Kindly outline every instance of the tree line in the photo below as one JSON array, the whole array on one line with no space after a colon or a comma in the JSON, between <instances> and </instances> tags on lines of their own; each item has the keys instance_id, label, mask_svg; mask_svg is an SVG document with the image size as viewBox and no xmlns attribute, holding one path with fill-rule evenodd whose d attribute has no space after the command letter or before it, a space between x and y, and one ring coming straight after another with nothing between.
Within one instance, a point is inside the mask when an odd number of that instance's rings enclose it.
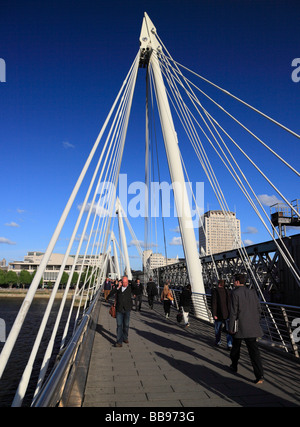
<instances>
[{"instance_id":1,"label":"tree line","mask_svg":"<svg viewBox=\"0 0 300 427\"><path fill-rule=\"evenodd\" d=\"M36 271L30 274L27 270L23 270L18 274L12 270L6 271L0 269L0 287L5 288L21 288L25 289L29 287L36 273ZM64 288L68 281L69 277L68 273L63 272L60 283L60 287ZM42 288L52 288L55 282L45 281L42 278L39 287ZM78 280L79 276L77 272L74 272L72 277L71 284L71 288L75 286ZM81 278L83 283L84 277L84 273Z\"/></svg>"}]
</instances>

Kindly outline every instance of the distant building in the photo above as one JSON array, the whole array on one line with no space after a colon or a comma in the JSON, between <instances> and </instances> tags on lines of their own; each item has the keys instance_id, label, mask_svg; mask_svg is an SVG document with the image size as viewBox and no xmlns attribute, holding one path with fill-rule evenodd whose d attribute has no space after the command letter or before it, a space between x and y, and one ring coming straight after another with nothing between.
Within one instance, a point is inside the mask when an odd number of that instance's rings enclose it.
<instances>
[{"instance_id":1,"label":"distant building","mask_svg":"<svg viewBox=\"0 0 300 427\"><path fill-rule=\"evenodd\" d=\"M6 259L2 258L4 259L0 260L0 269L3 270L7 270L8 266L7 268L6 261Z\"/></svg>"},{"instance_id":2,"label":"distant building","mask_svg":"<svg viewBox=\"0 0 300 427\"><path fill-rule=\"evenodd\" d=\"M240 220L236 218L236 214L232 212L224 212L220 210L212 210L205 213L201 218L199 230L199 247L200 255L208 255L227 251L241 247L241 239Z\"/></svg>"},{"instance_id":3,"label":"distant building","mask_svg":"<svg viewBox=\"0 0 300 427\"><path fill-rule=\"evenodd\" d=\"M143 252L143 264L144 268L152 270L160 267L173 264L179 262L178 256L175 258L167 258L167 261L165 257L165 256L160 253L155 253L154 254L152 250L148 250Z\"/></svg>"},{"instance_id":4,"label":"distant building","mask_svg":"<svg viewBox=\"0 0 300 427\"><path fill-rule=\"evenodd\" d=\"M8 270L12 270L19 274L22 270L26 270L31 274L38 269L44 255L44 253L40 252L28 252L23 261L15 261L9 263ZM55 253L51 255L43 275L43 279L44 283L51 282L55 282L57 277L64 258L64 254L55 254ZM102 265L103 259L102 255L87 255L85 259L83 255L79 255L77 261L74 272L80 272L82 264L84 268L89 266ZM70 255L67 260L64 270L68 274L71 272L74 262L75 255Z\"/></svg>"}]
</instances>

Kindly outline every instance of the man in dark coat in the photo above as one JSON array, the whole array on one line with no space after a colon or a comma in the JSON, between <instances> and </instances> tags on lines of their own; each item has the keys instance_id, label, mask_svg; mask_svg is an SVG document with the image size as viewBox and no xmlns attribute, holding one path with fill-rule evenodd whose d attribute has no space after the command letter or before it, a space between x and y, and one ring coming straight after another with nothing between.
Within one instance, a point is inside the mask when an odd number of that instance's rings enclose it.
<instances>
[{"instance_id":1,"label":"man in dark coat","mask_svg":"<svg viewBox=\"0 0 300 427\"><path fill-rule=\"evenodd\" d=\"M233 345L230 356L232 362L231 369L236 372L240 355L240 348L243 339L245 341L253 368L255 376L255 384L260 384L264 381L263 370L257 338L262 336L263 332L260 325L260 319L261 313L260 304L256 293L254 289L250 289L245 286L245 276L241 274L235 276L235 288L232 293L231 298L231 305L229 326L229 330L233 335ZM235 332L235 326L237 323L237 332Z\"/></svg>"},{"instance_id":2,"label":"man in dark coat","mask_svg":"<svg viewBox=\"0 0 300 427\"><path fill-rule=\"evenodd\" d=\"M113 288L109 295L109 298L114 295L116 295L116 310L117 332L117 339L114 347L122 347L122 342L128 343L128 335L130 318L130 314L132 307L132 296L134 292L133 288L128 282L128 277L124 276L118 286Z\"/></svg>"},{"instance_id":3,"label":"man in dark coat","mask_svg":"<svg viewBox=\"0 0 300 427\"><path fill-rule=\"evenodd\" d=\"M104 294L105 301L109 300L108 299L109 293L111 292L112 284L111 286L111 282L108 277L107 279L106 277L106 279L103 286Z\"/></svg>"},{"instance_id":4,"label":"man in dark coat","mask_svg":"<svg viewBox=\"0 0 300 427\"><path fill-rule=\"evenodd\" d=\"M153 302L154 296L158 295L158 291L155 282L153 282L152 277L150 277L150 281L147 284L146 291L147 289L148 301L149 305L152 310L153 308Z\"/></svg>"},{"instance_id":5,"label":"man in dark coat","mask_svg":"<svg viewBox=\"0 0 300 427\"><path fill-rule=\"evenodd\" d=\"M134 289L135 303L135 307L136 311L141 311L142 300L143 292L143 285L144 284L140 283L140 279L137 279L133 289Z\"/></svg>"},{"instance_id":6,"label":"man in dark coat","mask_svg":"<svg viewBox=\"0 0 300 427\"><path fill-rule=\"evenodd\" d=\"M229 324L230 302L231 304L229 291L225 287L225 281L220 279L218 282L218 287L212 291L212 314L214 319L215 333L215 343L218 347L221 343L221 337L223 324L225 324L226 330L228 331ZM227 332L227 348L230 349L232 348L232 336Z\"/></svg>"}]
</instances>

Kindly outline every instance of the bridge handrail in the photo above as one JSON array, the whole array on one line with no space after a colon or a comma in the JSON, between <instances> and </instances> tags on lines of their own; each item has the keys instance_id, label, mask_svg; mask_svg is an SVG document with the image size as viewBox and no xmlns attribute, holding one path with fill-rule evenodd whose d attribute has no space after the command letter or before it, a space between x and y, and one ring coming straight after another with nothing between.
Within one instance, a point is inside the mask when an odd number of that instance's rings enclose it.
<instances>
[{"instance_id":1,"label":"bridge handrail","mask_svg":"<svg viewBox=\"0 0 300 427\"><path fill-rule=\"evenodd\" d=\"M95 311L99 298L100 291L98 291L87 311L83 316L80 323L77 328L76 331L57 362L40 391L31 404L32 407L53 407L59 404L66 389L66 385L67 381L71 382L70 377L74 374L75 366L79 361L80 357L80 348L84 346L88 332L90 331L90 324L93 319L93 315Z\"/></svg>"},{"instance_id":2,"label":"bridge handrail","mask_svg":"<svg viewBox=\"0 0 300 427\"><path fill-rule=\"evenodd\" d=\"M62 399L67 382L70 389L72 380L72 370L74 371L80 357L80 348L84 347L84 343L91 327L91 322L98 302L100 306L99 294L97 294L86 313L83 317L74 335L67 346L63 354L32 404L35 407L46 407L57 406ZM300 325L300 307L268 302L261 302L262 314L262 327L264 332L264 336L261 342L285 352L299 358L299 345L295 341L295 334L293 334L292 325L294 319L299 319L298 325ZM193 293L193 305L199 301L198 312L202 310L210 310L211 306L211 294ZM180 291L177 289L172 289L174 300L174 309L179 309L179 299ZM212 315L208 317L208 323L214 324ZM193 307L189 315L195 318Z\"/></svg>"},{"instance_id":3,"label":"bridge handrail","mask_svg":"<svg viewBox=\"0 0 300 427\"><path fill-rule=\"evenodd\" d=\"M300 307L276 303L260 301L261 309L261 324L264 334L260 341L262 343L299 358L299 353L300 331L298 326L300 326ZM193 292L193 304L197 304L197 309L198 313L210 311L207 318L209 323L213 324L214 321L211 312L211 294L203 294ZM180 290L176 289L171 289L175 297L174 302L174 308L179 309L179 300ZM195 310L193 305L190 314L195 317Z\"/></svg>"}]
</instances>

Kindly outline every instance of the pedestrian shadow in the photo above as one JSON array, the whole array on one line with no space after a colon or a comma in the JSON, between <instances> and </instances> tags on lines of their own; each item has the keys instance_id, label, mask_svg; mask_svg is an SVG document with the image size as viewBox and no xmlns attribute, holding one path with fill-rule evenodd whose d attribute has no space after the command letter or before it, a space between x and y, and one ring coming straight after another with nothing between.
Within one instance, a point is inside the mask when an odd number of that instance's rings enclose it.
<instances>
[{"instance_id":1,"label":"pedestrian shadow","mask_svg":"<svg viewBox=\"0 0 300 427\"><path fill-rule=\"evenodd\" d=\"M298 405L288 400L273 394L263 389L263 386L256 386L234 378L229 378L218 373L212 368L191 363L177 358L176 361L174 358L160 352L155 351L155 355L169 363L169 365L185 375L199 385L200 385L203 391L210 399L214 399L218 398L230 403L234 402L243 407L266 407L271 406L276 407L280 406L287 407L298 407ZM195 397L198 395L195 391Z\"/></svg>"},{"instance_id":2,"label":"pedestrian shadow","mask_svg":"<svg viewBox=\"0 0 300 427\"><path fill-rule=\"evenodd\" d=\"M163 323L156 318L150 321L144 319L144 323L149 326L156 326L161 331L167 333L178 334L184 337L189 337L192 339L200 339L205 342L209 343L213 342L213 337L209 331L203 331L199 329L197 333L189 328L185 328L183 324L166 321L166 323Z\"/></svg>"},{"instance_id":3,"label":"pedestrian shadow","mask_svg":"<svg viewBox=\"0 0 300 427\"><path fill-rule=\"evenodd\" d=\"M155 314L151 312L151 319L143 319L143 323L149 327L159 330L161 333L174 336L175 334L178 342L175 345L172 339L164 338L152 332L144 332L137 329L137 333L142 334L147 339L163 347L177 351L187 352L196 357L202 359L206 362L213 362L211 359L205 358L203 351L197 352L200 344L204 351L203 344L207 345L212 351L213 347L217 353L221 353L224 357L228 357L228 365L214 363L216 368L227 369L230 363L228 349L220 347L216 348L213 346L214 340L214 332L212 328L207 331L207 324L205 329L201 328L200 332L196 334L189 329L183 329L180 324L159 319ZM285 393L293 399L297 396L296 390L299 379L297 373L299 369L292 369L288 361L284 359L281 361L283 374L280 372L275 373L278 369L278 359L272 360L273 354L264 349L262 356L264 361L263 365L266 373L269 372L266 383L278 389L278 393ZM252 374L252 369L246 353L242 353L240 363L241 367L248 369ZM241 374L242 373L235 374L236 379L249 381L248 377ZM189 344L184 346L179 343L182 338ZM226 333L222 333L224 336L224 341L226 344ZM198 319L194 319L198 324ZM145 312L145 317L148 315Z\"/></svg>"},{"instance_id":4,"label":"pedestrian shadow","mask_svg":"<svg viewBox=\"0 0 300 427\"><path fill-rule=\"evenodd\" d=\"M101 335L111 343L114 344L115 342L115 334L114 334L108 330L104 328L101 324L97 324L95 330L95 331Z\"/></svg>"}]
</instances>

